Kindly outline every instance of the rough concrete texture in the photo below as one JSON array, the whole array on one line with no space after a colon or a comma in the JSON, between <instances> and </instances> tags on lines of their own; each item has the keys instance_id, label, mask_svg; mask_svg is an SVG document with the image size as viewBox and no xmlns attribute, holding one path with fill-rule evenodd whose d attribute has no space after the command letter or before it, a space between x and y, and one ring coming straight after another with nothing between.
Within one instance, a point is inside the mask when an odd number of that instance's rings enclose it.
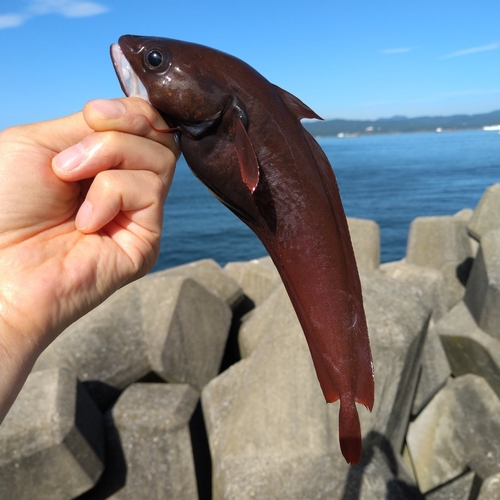
<instances>
[{"instance_id":1,"label":"rough concrete texture","mask_svg":"<svg viewBox=\"0 0 500 500\"><path fill-rule=\"evenodd\" d=\"M470 312L462 301L439 321L431 331L440 336L454 377L470 373L482 376L490 385L495 392L500 396L500 341L481 330L475 322Z\"/></svg>"},{"instance_id":2,"label":"rough concrete texture","mask_svg":"<svg viewBox=\"0 0 500 500\"><path fill-rule=\"evenodd\" d=\"M345 462L337 464L329 452L333 444L328 423L335 429L336 405L326 405L316 379L304 337L284 289L280 286L262 307L273 303L278 327L272 328L261 340L251 356L231 367L208 385L203 392L203 407L211 448L214 473L214 498L302 498L327 498L340 483L333 472L339 466L346 470ZM256 311L243 327L259 316Z\"/></svg>"},{"instance_id":3,"label":"rough concrete texture","mask_svg":"<svg viewBox=\"0 0 500 500\"><path fill-rule=\"evenodd\" d=\"M197 282L189 278L172 277L165 273L153 273L140 282L138 286L141 293L140 304L143 320L144 340L151 369L158 375L167 381L177 383L187 383L199 391L211 379L218 373L231 323L232 313L228 305Z\"/></svg>"},{"instance_id":4,"label":"rough concrete texture","mask_svg":"<svg viewBox=\"0 0 500 500\"><path fill-rule=\"evenodd\" d=\"M421 370L415 395L412 407L412 415L416 416L432 398L445 384L451 374L451 370L449 362L439 336L438 336L434 328L430 328L426 337L422 355Z\"/></svg>"},{"instance_id":5,"label":"rough concrete texture","mask_svg":"<svg viewBox=\"0 0 500 500\"><path fill-rule=\"evenodd\" d=\"M471 220L475 211L469 208L465 208L453 215L453 216L462 220L468 224ZM479 247L478 240L471 236L469 230L467 228L472 251L472 255L474 258Z\"/></svg>"},{"instance_id":6,"label":"rough concrete texture","mask_svg":"<svg viewBox=\"0 0 500 500\"><path fill-rule=\"evenodd\" d=\"M204 259L198 261L175 267L153 274L164 274L169 276L188 277L193 279L199 283L212 293L227 303L232 309L239 303L243 296L243 291L238 283L226 273L223 270L213 259Z\"/></svg>"},{"instance_id":7,"label":"rough concrete texture","mask_svg":"<svg viewBox=\"0 0 500 500\"><path fill-rule=\"evenodd\" d=\"M42 354L35 365L34 371L56 367L66 367L73 371L80 380L89 383L92 395L98 398L100 407L104 408L114 401L121 390L151 371L143 338L140 298L137 283L133 283L117 292L98 307L65 330Z\"/></svg>"},{"instance_id":8,"label":"rough concrete texture","mask_svg":"<svg viewBox=\"0 0 500 500\"><path fill-rule=\"evenodd\" d=\"M236 281L242 287L245 294L256 306L261 304L281 283L281 279L270 257L260 259L256 259L246 262L230 262L224 267L224 271Z\"/></svg>"},{"instance_id":9,"label":"rough concrete texture","mask_svg":"<svg viewBox=\"0 0 500 500\"><path fill-rule=\"evenodd\" d=\"M481 240L483 235L490 230L495 229L500 229L500 182L487 188L480 200L468 225L467 228L470 234L477 240Z\"/></svg>"},{"instance_id":10,"label":"rough concrete texture","mask_svg":"<svg viewBox=\"0 0 500 500\"><path fill-rule=\"evenodd\" d=\"M262 338L268 334L272 334L278 324L284 332L295 329L298 321L294 310L289 308L289 301L283 286L281 285L272 293L268 299L256 309L252 313L249 317L243 324L240 330L238 338L240 354L242 358L247 358L256 349Z\"/></svg>"},{"instance_id":11,"label":"rough concrete texture","mask_svg":"<svg viewBox=\"0 0 500 500\"><path fill-rule=\"evenodd\" d=\"M444 275L442 271L434 268L421 266L410 264L403 260L382 264L379 270L386 275L416 289L416 291L421 301L432 310L431 323L440 319L448 310L448 292Z\"/></svg>"},{"instance_id":12,"label":"rough concrete texture","mask_svg":"<svg viewBox=\"0 0 500 500\"><path fill-rule=\"evenodd\" d=\"M174 277L167 272L154 273L119 291L93 311L71 326L49 346L36 363L35 370L61 366L67 367L75 372L80 380L86 382L92 395L103 410L113 403L121 390L152 371L167 381L190 384L199 390L218 373L231 323L232 313L227 303L210 292L198 282L181 275L178 270Z\"/></svg>"},{"instance_id":13,"label":"rough concrete texture","mask_svg":"<svg viewBox=\"0 0 500 500\"><path fill-rule=\"evenodd\" d=\"M474 213L474 210L470 208L464 208L459 211L452 216L460 219L468 223L471 219Z\"/></svg>"},{"instance_id":14,"label":"rough concrete texture","mask_svg":"<svg viewBox=\"0 0 500 500\"><path fill-rule=\"evenodd\" d=\"M452 216L435 216L433 217L418 217L411 222L408 240L406 259L408 263L440 269L444 264L451 263L458 265L472 256L472 249L467 234L465 221Z\"/></svg>"},{"instance_id":15,"label":"rough concrete texture","mask_svg":"<svg viewBox=\"0 0 500 500\"><path fill-rule=\"evenodd\" d=\"M420 300L416 290L377 273L372 273L361 276L365 309L367 318L376 379L375 392L376 402L372 413L362 412L362 426L373 431L388 441L395 453L399 454L403 447L405 434L417 385L428 324L431 312ZM371 419L364 424L363 418Z\"/></svg>"},{"instance_id":16,"label":"rough concrete texture","mask_svg":"<svg viewBox=\"0 0 500 500\"><path fill-rule=\"evenodd\" d=\"M349 468L343 488L333 496L327 498L346 500L376 500L380 499L389 500L424 500L424 496L420 492L414 480L410 475L403 464L399 454L394 454L391 446L379 436L371 436L366 437L365 452L360 463Z\"/></svg>"},{"instance_id":17,"label":"rough concrete texture","mask_svg":"<svg viewBox=\"0 0 500 500\"><path fill-rule=\"evenodd\" d=\"M35 372L30 375L19 396L0 427L0 498L7 500L34 499L41 500L69 500L91 488L96 483L104 468L104 436L102 416L82 385L78 383L76 378L68 369L54 369Z\"/></svg>"},{"instance_id":18,"label":"rough concrete texture","mask_svg":"<svg viewBox=\"0 0 500 500\"><path fill-rule=\"evenodd\" d=\"M399 482L414 490L410 480L395 474L394 470L403 470L398 456L404 433L416 382L423 335L429 312L408 287L375 273L371 273L362 280L375 364L376 383L376 403L373 414L359 408L363 431L369 438L365 444L363 464L349 486L344 484L350 470L340 453L338 445L338 404L326 405L317 380L305 339L285 291L281 286L260 306L244 324L240 333L240 344L245 358L212 381L202 392L202 400L214 467L214 499L264 498L341 498L343 489L364 483L361 498L373 498L374 490L380 498L384 497L391 482ZM374 467L374 449L380 449L392 479L388 481L378 478L371 484L369 471Z\"/></svg>"},{"instance_id":19,"label":"rough concrete texture","mask_svg":"<svg viewBox=\"0 0 500 500\"><path fill-rule=\"evenodd\" d=\"M498 500L500 497L500 472L499 474L495 474L485 479L481 487L477 500Z\"/></svg>"},{"instance_id":20,"label":"rough concrete texture","mask_svg":"<svg viewBox=\"0 0 500 500\"><path fill-rule=\"evenodd\" d=\"M355 255L357 265L360 270L367 271L377 269L380 263L380 229L378 225L375 221L371 220L348 217L347 219L352 243Z\"/></svg>"},{"instance_id":21,"label":"rough concrete texture","mask_svg":"<svg viewBox=\"0 0 500 500\"><path fill-rule=\"evenodd\" d=\"M479 251L473 265L467 285L464 301L467 305L479 326L485 331L496 338L500 339L500 229L496 229L483 234Z\"/></svg>"},{"instance_id":22,"label":"rough concrete texture","mask_svg":"<svg viewBox=\"0 0 500 500\"><path fill-rule=\"evenodd\" d=\"M425 497L426 500L472 500L476 499L479 492L479 488L481 484L481 480L473 471L469 471L456 479L429 493Z\"/></svg>"},{"instance_id":23,"label":"rough concrete texture","mask_svg":"<svg viewBox=\"0 0 500 500\"><path fill-rule=\"evenodd\" d=\"M407 443L420 489L424 493L459 476L469 468L474 471L482 478L500 472L500 401L486 381L481 377L469 374L455 379L450 379L446 385L410 425L407 436Z\"/></svg>"},{"instance_id":24,"label":"rough concrete texture","mask_svg":"<svg viewBox=\"0 0 500 500\"><path fill-rule=\"evenodd\" d=\"M73 369L105 414L106 468L97 485L86 492L66 495L67 485L84 477L87 490L99 474L78 462L84 473L67 472L75 461L65 450L71 440L64 440L63 451L33 454L7 471L8 479L0 482L0 488L16 476L37 487L35 498L79 498L83 500L166 497L172 472L178 485L187 480L181 498L196 493L193 466L194 457L200 500L210 499L210 458L203 426L205 420L211 449L214 499L261 499L422 500L416 477L428 500L455 499L476 500L481 478L486 478L480 499L495 498L500 470L500 339L492 334L499 309L497 297L500 264L498 230L482 233L481 249L471 272L471 240L463 228L472 215L469 209L453 216L416 219L408 247L424 258L420 264L406 260L375 267L374 251L378 248L378 235L364 247L356 244L356 222L350 221L356 255L368 257L367 265L359 265L376 375L374 413L358 408L364 437L361 463L350 468L341 456L338 443L338 403L325 405L305 340L275 267L269 257L241 263L229 263L224 271L212 261L202 261L152 275L126 288L63 334L37 363L37 368L62 365ZM170 408L162 404L160 393L143 395L140 382L158 382L159 378L185 383L185 392ZM40 411L30 400L16 419L18 424L36 419L53 422L55 403L48 383L36 396L45 399ZM45 497L42 490L54 473L46 468L53 462L62 477ZM52 430L27 434L28 447L50 439ZM204 416L198 404L189 424L191 440L186 426L199 390L213 377L203 391ZM76 429L91 442L97 438L77 419ZM361 220L358 236L368 237L369 227ZM20 455L6 447L8 459L1 467ZM168 451L178 446L181 459L173 458ZM185 415L176 423L164 414ZM176 385L160 384L162 394ZM175 435L176 444L160 448ZM108 410L128 385L117 405ZM16 491L13 500L26 497ZM407 431L410 414L415 419ZM405 440L408 450L400 456ZM227 370L216 377L220 366ZM231 336L227 336L232 313ZM0 458L5 448L0 440Z\"/></svg>"},{"instance_id":25,"label":"rough concrete texture","mask_svg":"<svg viewBox=\"0 0 500 500\"><path fill-rule=\"evenodd\" d=\"M107 430L108 438L106 470L96 487L85 495L82 500L98 500L102 499L125 500L162 500L166 498L182 500L198 499L197 487L189 429L188 424L200 395L189 386L184 384L148 384L138 383L131 386L123 392L107 418Z\"/></svg>"},{"instance_id":26,"label":"rough concrete texture","mask_svg":"<svg viewBox=\"0 0 500 500\"><path fill-rule=\"evenodd\" d=\"M446 295L445 293L447 311L448 310L455 306L459 301L463 299L466 290L465 285L469 276L470 269L472 265L472 258L468 258L463 263L458 265L450 262L443 265L440 269L443 274L445 282Z\"/></svg>"},{"instance_id":27,"label":"rough concrete texture","mask_svg":"<svg viewBox=\"0 0 500 500\"><path fill-rule=\"evenodd\" d=\"M469 337L465 336L460 336L442 335L441 340L445 350L454 376L457 377L469 373L471 373L482 376L489 384L496 394L500 397L500 370L487 350L481 344Z\"/></svg>"}]
</instances>

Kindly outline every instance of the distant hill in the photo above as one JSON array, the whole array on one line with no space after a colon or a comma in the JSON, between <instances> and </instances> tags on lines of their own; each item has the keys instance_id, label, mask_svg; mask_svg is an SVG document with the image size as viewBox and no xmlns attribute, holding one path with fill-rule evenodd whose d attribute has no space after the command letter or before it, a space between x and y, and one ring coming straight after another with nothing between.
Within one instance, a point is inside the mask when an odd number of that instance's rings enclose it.
<instances>
[{"instance_id":1,"label":"distant hill","mask_svg":"<svg viewBox=\"0 0 500 500\"><path fill-rule=\"evenodd\" d=\"M305 128L314 136L336 136L339 134L381 134L404 133L436 131L439 127L442 131L455 130L480 129L484 126L496 125L500 124L500 109L486 114L442 116L409 118L402 116L395 116L391 118L383 118L375 120L348 120L338 119L314 122L308 122L304 123Z\"/></svg>"}]
</instances>

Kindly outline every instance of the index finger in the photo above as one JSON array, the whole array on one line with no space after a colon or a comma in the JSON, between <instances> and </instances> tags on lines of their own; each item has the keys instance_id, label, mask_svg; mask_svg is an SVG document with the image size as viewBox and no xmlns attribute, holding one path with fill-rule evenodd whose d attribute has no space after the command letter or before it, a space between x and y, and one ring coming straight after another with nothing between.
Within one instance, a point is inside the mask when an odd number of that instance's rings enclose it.
<instances>
[{"instance_id":1,"label":"index finger","mask_svg":"<svg viewBox=\"0 0 500 500\"><path fill-rule=\"evenodd\" d=\"M85 120L89 127L98 132L114 130L144 137L164 145L173 151L177 158L180 156L180 150L176 141L174 131L170 129L158 112L148 103L141 98L128 97L109 100L97 99L89 102L84 106L83 115Z\"/></svg>"}]
</instances>

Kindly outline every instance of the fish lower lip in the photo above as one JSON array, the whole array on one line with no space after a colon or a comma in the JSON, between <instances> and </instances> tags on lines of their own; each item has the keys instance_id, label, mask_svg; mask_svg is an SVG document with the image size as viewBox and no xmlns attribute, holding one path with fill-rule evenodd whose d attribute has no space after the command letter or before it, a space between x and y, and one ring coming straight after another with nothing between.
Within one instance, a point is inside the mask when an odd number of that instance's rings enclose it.
<instances>
[{"instance_id":1,"label":"fish lower lip","mask_svg":"<svg viewBox=\"0 0 500 500\"><path fill-rule=\"evenodd\" d=\"M150 103L147 91L145 87L137 75L133 70L118 44L113 44L111 47L111 56L115 70L121 85L123 92L129 97L139 97Z\"/></svg>"}]
</instances>

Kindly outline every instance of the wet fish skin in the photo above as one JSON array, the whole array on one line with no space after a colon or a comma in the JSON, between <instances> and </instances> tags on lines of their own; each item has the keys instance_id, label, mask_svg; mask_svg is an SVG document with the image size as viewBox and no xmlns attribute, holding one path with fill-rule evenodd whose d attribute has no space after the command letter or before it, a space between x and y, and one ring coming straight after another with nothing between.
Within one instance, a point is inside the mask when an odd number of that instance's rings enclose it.
<instances>
[{"instance_id":1,"label":"wet fish skin","mask_svg":"<svg viewBox=\"0 0 500 500\"><path fill-rule=\"evenodd\" d=\"M197 177L231 210L254 231L266 248L278 269L305 334L320 384L327 402L340 400L339 437L342 452L349 463L357 463L361 455L361 431L355 401L372 410L374 400L374 376L360 282L346 220L333 170L321 148L300 123L301 118L320 118L297 98L269 82L249 65L228 54L196 44L169 39L127 35L120 38L119 46L131 67L146 88L149 100L170 126L179 130L180 146L188 164ZM158 52L163 60L159 66L150 65L149 56L155 65L159 58L152 52Z\"/></svg>"}]
</instances>

